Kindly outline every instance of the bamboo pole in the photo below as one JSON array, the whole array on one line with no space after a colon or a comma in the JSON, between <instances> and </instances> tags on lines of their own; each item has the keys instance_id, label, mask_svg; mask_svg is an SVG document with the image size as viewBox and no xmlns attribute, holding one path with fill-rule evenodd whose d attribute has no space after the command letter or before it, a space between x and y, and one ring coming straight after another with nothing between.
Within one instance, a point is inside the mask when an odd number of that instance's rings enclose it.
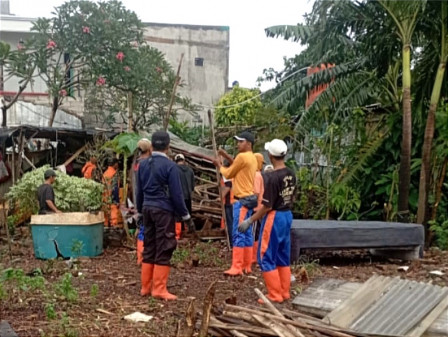
<instances>
[{"instance_id":1,"label":"bamboo pole","mask_svg":"<svg viewBox=\"0 0 448 337\"><path fill-rule=\"evenodd\" d=\"M166 116L164 122L164 130L167 131L169 123L169 121L172 109L175 99L176 90L178 85L180 81L180 73L182 62L184 55L184 53L182 53L180 59L178 68L175 80L175 83L174 83L170 101Z\"/></svg>"},{"instance_id":2,"label":"bamboo pole","mask_svg":"<svg viewBox=\"0 0 448 337\"><path fill-rule=\"evenodd\" d=\"M222 191L220 187L220 182L221 178L220 173L218 168L216 168L216 176L218 185L219 197L221 206L221 210L222 218L224 222L224 226L226 235L226 239L229 251L231 247L230 243L226 216L225 211L224 204L222 201ZM209 122L210 126L212 143L214 152L216 157L218 158L218 154L215 136L214 125L214 120L212 111L209 108L208 113Z\"/></svg>"}]
</instances>

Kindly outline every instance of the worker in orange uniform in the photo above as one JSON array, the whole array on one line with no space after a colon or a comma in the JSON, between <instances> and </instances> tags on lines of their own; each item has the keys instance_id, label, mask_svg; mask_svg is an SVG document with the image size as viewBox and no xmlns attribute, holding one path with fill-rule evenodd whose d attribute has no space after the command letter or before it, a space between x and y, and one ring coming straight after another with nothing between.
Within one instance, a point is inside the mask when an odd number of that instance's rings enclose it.
<instances>
[{"instance_id":1,"label":"worker in orange uniform","mask_svg":"<svg viewBox=\"0 0 448 337\"><path fill-rule=\"evenodd\" d=\"M141 161L145 160L151 156L151 143L148 138L143 138L138 141L137 146L139 153L139 155L133 168L135 179L134 181L137 182L138 180L138 169ZM143 260L144 240L144 227L142 215L137 218L138 235L137 236L137 264L140 266ZM133 190L135 191L135 186Z\"/></svg>"},{"instance_id":2,"label":"worker in orange uniform","mask_svg":"<svg viewBox=\"0 0 448 337\"><path fill-rule=\"evenodd\" d=\"M258 248L257 255L258 262L263 275L268 293L267 297L272 301L277 302L282 302L290 298L290 284L291 280L290 259L290 250L291 246L290 235L290 231L292 223L292 211L296 182L295 173L285 165L285 158L287 151L287 146L283 140L275 139L265 144L265 148L268 152L270 160L275 170L264 175L264 191L262 203L262 207L253 215L239 224L238 231L245 232L255 220L262 219L262 226L260 231L261 237Z\"/></svg>"},{"instance_id":3,"label":"worker in orange uniform","mask_svg":"<svg viewBox=\"0 0 448 337\"><path fill-rule=\"evenodd\" d=\"M257 205L253 212L255 212L261 209L264 190L264 186L263 177L261 173L263 167L264 161L264 156L260 153L254 153L257 160L257 171L255 175L254 184L254 193L257 197ZM252 263L256 263L257 259L257 251L259 236L261 225L261 221L259 220L254 222L253 227L254 244L253 247Z\"/></svg>"},{"instance_id":4,"label":"worker in orange uniform","mask_svg":"<svg viewBox=\"0 0 448 337\"><path fill-rule=\"evenodd\" d=\"M106 202L109 206L107 210L108 215L105 220L106 225L112 226L114 227L118 226L118 216L120 200L119 195L119 183L118 170L119 164L118 159L114 158L109 160L109 165L107 169L103 175L103 180L106 186L106 191L105 196Z\"/></svg>"},{"instance_id":5,"label":"worker in orange uniform","mask_svg":"<svg viewBox=\"0 0 448 337\"><path fill-rule=\"evenodd\" d=\"M81 171L85 179L92 179L94 175L94 173L97 168L97 158L93 156L91 156L89 161L83 166L82 171Z\"/></svg>"},{"instance_id":6,"label":"worker in orange uniform","mask_svg":"<svg viewBox=\"0 0 448 337\"><path fill-rule=\"evenodd\" d=\"M221 223L221 228L225 230L225 225L227 226L227 230L228 238L230 244L230 248L233 248L232 238L233 220L233 210L234 196L232 186L232 181L222 177L220 185L221 185L221 191L222 201L224 205L225 215L225 222L223 217ZM230 165L229 160L223 160L223 167L229 167Z\"/></svg>"},{"instance_id":7,"label":"worker in orange uniform","mask_svg":"<svg viewBox=\"0 0 448 337\"><path fill-rule=\"evenodd\" d=\"M233 243L232 258L232 264L231 268L223 273L233 276L240 275L245 271L251 272L252 255L253 247L253 237L251 228L243 232L238 232L238 224L252 215L253 210L257 204L257 198L254 194L254 183L255 173L257 169L257 161L252 151L254 142L254 136L249 132L245 131L239 135L234 137L238 142L238 154L234 159L225 151L221 149L217 152L232 164L227 168L222 166L219 158L214 159L214 163L219 169L222 175L227 179L233 179L233 189L235 201L233 205L233 220L232 239Z\"/></svg>"}]
</instances>

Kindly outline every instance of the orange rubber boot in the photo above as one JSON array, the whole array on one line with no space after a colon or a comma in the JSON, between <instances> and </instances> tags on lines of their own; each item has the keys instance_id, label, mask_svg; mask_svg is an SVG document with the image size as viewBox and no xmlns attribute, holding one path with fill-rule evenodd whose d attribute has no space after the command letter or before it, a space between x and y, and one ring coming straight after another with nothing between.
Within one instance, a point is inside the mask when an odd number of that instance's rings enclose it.
<instances>
[{"instance_id":1,"label":"orange rubber boot","mask_svg":"<svg viewBox=\"0 0 448 337\"><path fill-rule=\"evenodd\" d=\"M182 223L180 222L176 222L175 224L175 228L176 240L179 240L181 236L182 228Z\"/></svg>"},{"instance_id":2,"label":"orange rubber boot","mask_svg":"<svg viewBox=\"0 0 448 337\"><path fill-rule=\"evenodd\" d=\"M244 250L244 272L247 274L251 274L252 272L251 265L252 267L253 257L253 247L245 247Z\"/></svg>"},{"instance_id":3,"label":"orange rubber boot","mask_svg":"<svg viewBox=\"0 0 448 337\"><path fill-rule=\"evenodd\" d=\"M167 300L176 300L178 297L168 292L167 287L167 281L169 276L170 270L170 266L158 265L154 265L153 282L153 287L151 295L156 298Z\"/></svg>"},{"instance_id":4,"label":"orange rubber boot","mask_svg":"<svg viewBox=\"0 0 448 337\"><path fill-rule=\"evenodd\" d=\"M283 298L281 293L282 291L279 274L277 269L267 272L263 272L263 276L268 293L266 297L270 300L274 302L279 302L279 303L283 302ZM264 303L260 298L258 301L260 304L264 304Z\"/></svg>"},{"instance_id":5,"label":"orange rubber boot","mask_svg":"<svg viewBox=\"0 0 448 337\"><path fill-rule=\"evenodd\" d=\"M142 283L141 294L143 296L149 295L151 294L151 290L153 278L154 264L144 263L142 263L141 276L141 285Z\"/></svg>"},{"instance_id":6,"label":"orange rubber boot","mask_svg":"<svg viewBox=\"0 0 448 337\"><path fill-rule=\"evenodd\" d=\"M224 272L224 274L231 275L231 276L242 275L243 271L244 252L244 248L240 247L233 247L232 260L232 265L230 269Z\"/></svg>"},{"instance_id":7,"label":"orange rubber boot","mask_svg":"<svg viewBox=\"0 0 448 337\"><path fill-rule=\"evenodd\" d=\"M258 241L254 241L253 250L253 254L252 263L257 263L257 253L258 245Z\"/></svg>"},{"instance_id":8,"label":"orange rubber boot","mask_svg":"<svg viewBox=\"0 0 448 337\"><path fill-rule=\"evenodd\" d=\"M279 274L282 292L281 293L284 300L290 299L290 295L291 275L291 271L290 266L285 266L287 267L277 267L278 272Z\"/></svg>"},{"instance_id":9,"label":"orange rubber boot","mask_svg":"<svg viewBox=\"0 0 448 337\"><path fill-rule=\"evenodd\" d=\"M141 265L143 260L143 255L144 245L143 240L137 240L137 265Z\"/></svg>"}]
</instances>

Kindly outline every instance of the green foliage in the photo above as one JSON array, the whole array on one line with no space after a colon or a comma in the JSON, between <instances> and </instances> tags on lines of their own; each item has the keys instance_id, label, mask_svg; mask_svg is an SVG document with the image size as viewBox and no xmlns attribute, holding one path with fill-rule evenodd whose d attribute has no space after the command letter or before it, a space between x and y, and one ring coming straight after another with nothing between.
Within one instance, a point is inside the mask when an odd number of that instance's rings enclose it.
<instances>
[{"instance_id":1,"label":"green foliage","mask_svg":"<svg viewBox=\"0 0 448 337\"><path fill-rule=\"evenodd\" d=\"M10 235L14 235L15 234L15 230L17 223L18 222L20 218L19 215L15 214L13 215L9 215L7 218L7 224Z\"/></svg>"},{"instance_id":2,"label":"green foliage","mask_svg":"<svg viewBox=\"0 0 448 337\"><path fill-rule=\"evenodd\" d=\"M195 246L193 250L193 254L198 257L201 265L206 266L221 266L225 263L219 256L219 252L218 248L213 245L211 241L204 243L205 242L200 242Z\"/></svg>"},{"instance_id":3,"label":"green foliage","mask_svg":"<svg viewBox=\"0 0 448 337\"><path fill-rule=\"evenodd\" d=\"M103 148L112 150L116 153L122 154L126 157L132 155L137 148L137 143L142 137L135 133L122 133L117 136L103 145Z\"/></svg>"},{"instance_id":4,"label":"green foliage","mask_svg":"<svg viewBox=\"0 0 448 337\"><path fill-rule=\"evenodd\" d=\"M256 119L256 115L258 111L262 106L260 97L260 93L258 89L250 89L242 88L238 86L234 86L231 91L222 96L215 107L215 120L218 126L233 126L237 125L244 126L249 126L253 125Z\"/></svg>"},{"instance_id":5,"label":"green foliage","mask_svg":"<svg viewBox=\"0 0 448 337\"><path fill-rule=\"evenodd\" d=\"M53 303L46 303L44 308L47 320L53 320L57 318L57 316L54 305Z\"/></svg>"},{"instance_id":6,"label":"green foliage","mask_svg":"<svg viewBox=\"0 0 448 337\"><path fill-rule=\"evenodd\" d=\"M76 302L78 298L78 293L77 291L74 287L72 283L72 274L70 273L65 273L60 281L54 285L55 293L60 296L64 298L69 302Z\"/></svg>"},{"instance_id":7,"label":"green foliage","mask_svg":"<svg viewBox=\"0 0 448 337\"><path fill-rule=\"evenodd\" d=\"M187 249L181 248L179 248L174 251L171 259L171 263L175 265L177 265L186 262L190 257L190 253Z\"/></svg>"},{"instance_id":8,"label":"green foliage","mask_svg":"<svg viewBox=\"0 0 448 337\"><path fill-rule=\"evenodd\" d=\"M4 270L0 278L0 283L4 283L11 282L16 285L18 289L27 292L27 291L42 290L45 288L45 280L42 275L42 273L39 269L35 271L34 276L27 276L22 269L9 268Z\"/></svg>"},{"instance_id":9,"label":"green foliage","mask_svg":"<svg viewBox=\"0 0 448 337\"><path fill-rule=\"evenodd\" d=\"M332 185L330 193L330 204L333 210L340 214L338 220L342 219L353 220L358 218L357 212L358 212L361 205L361 201L359 192L345 184L341 183L336 183Z\"/></svg>"},{"instance_id":10,"label":"green foliage","mask_svg":"<svg viewBox=\"0 0 448 337\"><path fill-rule=\"evenodd\" d=\"M99 210L102 205L102 201L103 185L91 180L70 176L57 171L57 179L53 186L55 194L55 203L59 210L70 212L78 212ZM50 167L47 165L25 174L16 184L11 187L6 197L14 204L20 205L20 209L23 214L32 214L37 213L38 209L37 192L38 187L44 182L43 177L45 171Z\"/></svg>"},{"instance_id":11,"label":"green foliage","mask_svg":"<svg viewBox=\"0 0 448 337\"><path fill-rule=\"evenodd\" d=\"M448 250L448 220L446 220L440 223L439 223L435 221L431 221L429 222L430 226L430 230L435 234L435 240L436 244L440 249L444 250Z\"/></svg>"},{"instance_id":12,"label":"green foliage","mask_svg":"<svg viewBox=\"0 0 448 337\"><path fill-rule=\"evenodd\" d=\"M71 251L74 257L80 256L84 247L84 243L82 241L73 239L72 242Z\"/></svg>"},{"instance_id":13,"label":"green foliage","mask_svg":"<svg viewBox=\"0 0 448 337\"><path fill-rule=\"evenodd\" d=\"M92 297L96 297L98 295L99 291L99 286L96 284L92 284L90 291L90 296Z\"/></svg>"},{"instance_id":14,"label":"green foliage","mask_svg":"<svg viewBox=\"0 0 448 337\"><path fill-rule=\"evenodd\" d=\"M190 127L187 121L183 122L179 122L175 120L171 119L169 124L170 126L169 131L173 133L181 139L186 142L193 145L201 146L204 140L210 138L210 131L208 127L203 130L202 126L198 126Z\"/></svg>"}]
</instances>

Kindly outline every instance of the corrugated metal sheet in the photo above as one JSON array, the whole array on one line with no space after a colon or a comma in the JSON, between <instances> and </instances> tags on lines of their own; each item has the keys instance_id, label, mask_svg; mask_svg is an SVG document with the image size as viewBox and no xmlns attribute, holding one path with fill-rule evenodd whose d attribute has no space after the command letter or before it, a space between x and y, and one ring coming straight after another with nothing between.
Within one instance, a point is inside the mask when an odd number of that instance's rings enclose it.
<instances>
[{"instance_id":1,"label":"corrugated metal sheet","mask_svg":"<svg viewBox=\"0 0 448 337\"><path fill-rule=\"evenodd\" d=\"M444 299L448 296L448 288L439 286L394 278L374 277L370 280L368 287L356 295L356 300L352 297L341 305L345 307L345 311L340 311L337 315L338 307L333 316L330 313L329 317L333 319L332 324L338 325L338 321L340 321L340 325L360 333L381 336L407 336L414 327L423 319ZM355 301L362 301L362 297L371 302L366 309L358 313L354 313L353 318L348 324L340 317L339 313L343 312L347 313L347 308L350 308L352 302L355 306ZM368 295L368 291L373 288L377 288L381 290L380 295L373 299Z\"/></svg>"}]
</instances>

